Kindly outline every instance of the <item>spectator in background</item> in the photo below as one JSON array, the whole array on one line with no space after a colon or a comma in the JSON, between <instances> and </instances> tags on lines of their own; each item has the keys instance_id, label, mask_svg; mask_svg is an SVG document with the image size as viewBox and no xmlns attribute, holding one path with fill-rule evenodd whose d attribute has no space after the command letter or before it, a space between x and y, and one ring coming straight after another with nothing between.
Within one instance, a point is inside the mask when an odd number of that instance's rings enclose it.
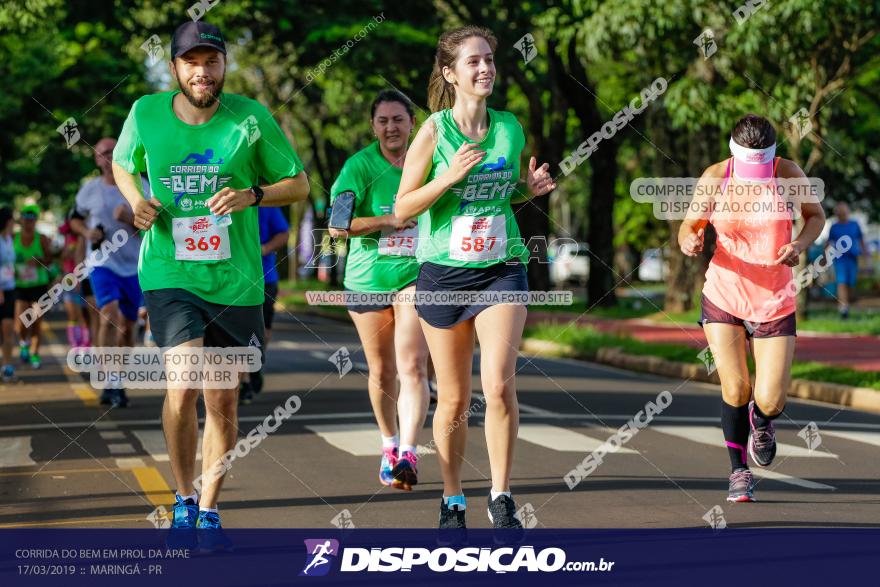
<instances>
[{"instance_id":1,"label":"spectator in background","mask_svg":"<svg viewBox=\"0 0 880 587\"><path fill-rule=\"evenodd\" d=\"M849 237L852 243L849 250L833 260L837 290L837 297L841 319L847 319L849 315L850 289L855 287L858 271L858 257L867 250L862 231L857 221L850 219L850 209L846 203L839 203L835 208L835 214L837 221L831 226L828 240L826 244L826 249L832 245L842 248L838 243L841 238L845 236Z\"/></svg>"},{"instance_id":2,"label":"spectator in background","mask_svg":"<svg viewBox=\"0 0 880 587\"><path fill-rule=\"evenodd\" d=\"M0 210L0 332L2 332L2 382L7 383L15 380L14 367L12 363L13 351L14 323L16 294L15 272L15 253L13 237L14 222L12 209L3 206Z\"/></svg>"},{"instance_id":3,"label":"spectator in background","mask_svg":"<svg viewBox=\"0 0 880 587\"><path fill-rule=\"evenodd\" d=\"M64 290L62 297L67 315L67 338L70 348L76 348L90 346L91 335L88 320L88 315L85 310L85 301L83 297L81 284L77 284L75 288L69 291ZM64 276L74 273L76 266L84 260L84 247L80 246L81 237L76 234L71 227L69 220L65 220L58 229L60 234L64 236L64 245L61 252L62 272Z\"/></svg>"}]
</instances>

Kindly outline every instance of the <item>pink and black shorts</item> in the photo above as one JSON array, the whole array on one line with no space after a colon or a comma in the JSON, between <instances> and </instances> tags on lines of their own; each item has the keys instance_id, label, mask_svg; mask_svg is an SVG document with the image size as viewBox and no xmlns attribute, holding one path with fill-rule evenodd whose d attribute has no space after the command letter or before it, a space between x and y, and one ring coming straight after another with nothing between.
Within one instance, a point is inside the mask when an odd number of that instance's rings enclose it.
<instances>
[{"instance_id":1,"label":"pink and black shorts","mask_svg":"<svg viewBox=\"0 0 880 587\"><path fill-rule=\"evenodd\" d=\"M768 338L784 336L796 336L796 319L795 312L769 322L751 322L737 317L719 308L704 295L701 299L702 310L699 325L702 326L707 323L721 323L742 326L746 331L747 337L758 338Z\"/></svg>"}]
</instances>

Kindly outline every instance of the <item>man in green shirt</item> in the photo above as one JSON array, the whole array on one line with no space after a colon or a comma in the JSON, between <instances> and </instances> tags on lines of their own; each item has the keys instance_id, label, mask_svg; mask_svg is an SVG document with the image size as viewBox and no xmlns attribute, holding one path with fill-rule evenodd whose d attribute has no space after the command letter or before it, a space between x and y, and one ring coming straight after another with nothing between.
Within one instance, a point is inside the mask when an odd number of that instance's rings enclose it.
<instances>
[{"instance_id":1,"label":"man in green shirt","mask_svg":"<svg viewBox=\"0 0 880 587\"><path fill-rule=\"evenodd\" d=\"M135 227L146 232L140 252L138 274L157 345L179 355L198 347L263 347L263 280L256 206L283 206L306 198L310 189L301 161L267 109L254 100L222 92L226 67L226 48L220 30L202 20L186 22L177 29L172 40L170 70L181 90L144 96L134 103L114 151L113 170L117 185L132 207ZM216 467L237 438L237 396L232 389L209 389L207 384L171 385L171 370L163 414L163 423L177 489L172 528L220 528L217 501L223 478ZM201 387L204 391L206 414L204 433L201 495L197 494L194 479L198 426L196 406ZM147 171L152 192L151 199L144 198L136 175Z\"/></svg>"}]
</instances>

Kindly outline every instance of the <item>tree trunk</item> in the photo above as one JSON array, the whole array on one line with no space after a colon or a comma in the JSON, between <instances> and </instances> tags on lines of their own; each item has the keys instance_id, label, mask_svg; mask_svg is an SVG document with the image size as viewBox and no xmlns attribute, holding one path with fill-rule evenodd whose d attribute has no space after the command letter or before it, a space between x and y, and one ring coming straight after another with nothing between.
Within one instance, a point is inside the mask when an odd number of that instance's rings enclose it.
<instances>
[{"instance_id":1,"label":"tree trunk","mask_svg":"<svg viewBox=\"0 0 880 587\"><path fill-rule=\"evenodd\" d=\"M620 142L615 138L603 141L589 159L592 168L590 197L588 207L588 241L590 248L589 276L587 286L587 302L590 307L594 305L609 307L616 305L613 238L613 215L615 196L615 186L618 170L616 159ZM580 122L580 134L585 138L600 128L603 123L596 101L596 89L588 78L586 69L578 57L575 42L570 40L566 49L568 72L560 72L559 81L572 108Z\"/></svg>"}]
</instances>

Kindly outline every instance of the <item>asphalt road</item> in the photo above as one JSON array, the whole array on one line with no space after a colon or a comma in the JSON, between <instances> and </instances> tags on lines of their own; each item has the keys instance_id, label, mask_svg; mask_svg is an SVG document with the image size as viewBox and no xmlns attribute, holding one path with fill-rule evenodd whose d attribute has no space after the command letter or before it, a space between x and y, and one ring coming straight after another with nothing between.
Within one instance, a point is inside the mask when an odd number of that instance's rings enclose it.
<instances>
[{"instance_id":1,"label":"asphalt road","mask_svg":"<svg viewBox=\"0 0 880 587\"><path fill-rule=\"evenodd\" d=\"M792 401L778 425L779 455L769 471L757 471L756 504L726 504L728 463L717 418L720 392L717 386L637 374L584 362L520 357L517 376L522 427L516 450L512 487L529 527L701 527L723 516L727 526L880 526L880 416L801 400ZM280 313L269 353L265 391L239 412L242 437L294 394L302 400L301 408L247 455L234 461L219 504L225 527L435 527L442 487L435 454L424 454L420 461L420 483L412 493L383 487L378 483L379 441L366 392L367 370L352 326L311 316ZM62 365L66 352L60 316L55 316L41 371L20 368L21 382L0 386L0 526L93 527L152 527L163 507L171 509L173 481L160 426L161 391L132 391L130 408L109 410L97 405L95 391ZM482 409L472 412L464 472L470 528L490 527L485 511L489 466L482 429ZM671 404L571 490L563 477L664 390L672 392ZM328 358L343 346L349 350L354 368L342 377ZM799 432L812 421L820 443L810 450ZM479 404L479 380L474 359L474 402ZM419 442L431 444L430 416Z\"/></svg>"}]
</instances>

